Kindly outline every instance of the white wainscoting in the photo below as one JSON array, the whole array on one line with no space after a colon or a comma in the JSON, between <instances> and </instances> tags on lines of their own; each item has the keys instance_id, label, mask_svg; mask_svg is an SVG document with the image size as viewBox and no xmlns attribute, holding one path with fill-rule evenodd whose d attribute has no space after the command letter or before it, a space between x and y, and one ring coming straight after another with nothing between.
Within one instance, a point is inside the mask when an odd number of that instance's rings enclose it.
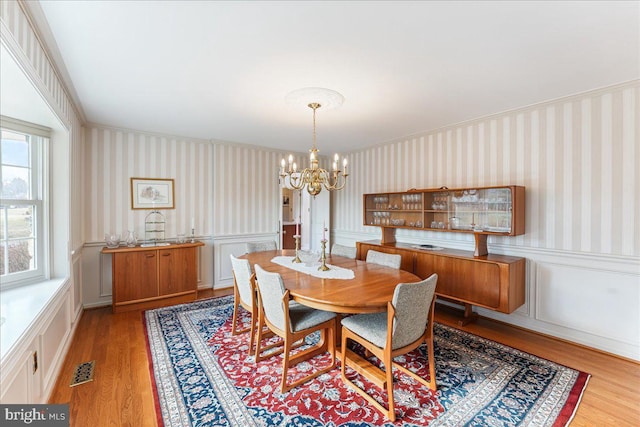
<instances>
[{"instance_id":1,"label":"white wainscoting","mask_svg":"<svg viewBox=\"0 0 640 427\"><path fill-rule=\"evenodd\" d=\"M81 246L71 252L71 277L73 293L72 291L73 298L72 301L72 313L74 318L79 318L80 315L83 309L82 300L82 248Z\"/></svg>"},{"instance_id":2,"label":"white wainscoting","mask_svg":"<svg viewBox=\"0 0 640 427\"><path fill-rule=\"evenodd\" d=\"M246 253L246 242L271 241L277 241L278 237L278 233L264 233L262 234L240 235L232 235L217 237L213 238L214 253L215 289L221 289L233 286L233 274L229 255L239 256Z\"/></svg>"},{"instance_id":3,"label":"white wainscoting","mask_svg":"<svg viewBox=\"0 0 640 427\"><path fill-rule=\"evenodd\" d=\"M618 355L640 361L640 261L637 257L609 256L530 248L512 247L496 243L488 245L490 253L522 257L527 259L526 288L526 303L509 315L482 308L474 308L480 315ZM451 248L473 251L473 236L468 241L455 241L439 240L433 237L449 233L430 233L431 238L423 239L405 237L402 241L409 244L428 243ZM343 230L332 233L336 243L352 246L358 241L379 239L379 233L357 233Z\"/></svg>"},{"instance_id":4,"label":"white wainscoting","mask_svg":"<svg viewBox=\"0 0 640 427\"><path fill-rule=\"evenodd\" d=\"M37 298L52 293L38 313L25 313L33 315L33 319L25 326L24 330L3 356L0 368L2 372L0 379L0 400L3 404L14 403L46 403L54 387L80 316L81 310L74 315L74 291L71 281L68 277L64 280L54 280L38 285L30 286L24 290ZM12 296L19 299L16 304L28 305L29 295L19 295L14 292ZM8 323L17 319L7 319L7 323L1 327L19 327L20 325ZM35 369L34 358L37 359L37 369ZM31 288L41 290L34 293Z\"/></svg>"}]
</instances>

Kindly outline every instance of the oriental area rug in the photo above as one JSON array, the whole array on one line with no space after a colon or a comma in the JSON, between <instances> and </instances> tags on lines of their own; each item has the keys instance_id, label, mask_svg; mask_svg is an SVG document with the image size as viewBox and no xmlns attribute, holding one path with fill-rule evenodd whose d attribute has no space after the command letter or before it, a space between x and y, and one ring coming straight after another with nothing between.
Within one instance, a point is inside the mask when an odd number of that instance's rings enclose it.
<instances>
[{"instance_id":1,"label":"oriental area rug","mask_svg":"<svg viewBox=\"0 0 640 427\"><path fill-rule=\"evenodd\" d=\"M255 364L253 356L248 356L248 334L231 335L233 296L227 296L144 312L150 368L159 426L328 426L332 427L405 426L566 426L572 418L588 381L589 375L462 331L436 323L434 333L437 392L433 392L399 371L394 371L394 393L396 404L396 422L392 423L341 381L339 362L335 369L285 393L280 393L282 355L277 355ZM424 346L395 360L428 378L428 369L424 365L426 350ZM290 368L289 378L328 364L330 354L326 353ZM348 369L347 375L387 405L387 393ZM243 312L243 321L249 324L249 313Z\"/></svg>"}]
</instances>

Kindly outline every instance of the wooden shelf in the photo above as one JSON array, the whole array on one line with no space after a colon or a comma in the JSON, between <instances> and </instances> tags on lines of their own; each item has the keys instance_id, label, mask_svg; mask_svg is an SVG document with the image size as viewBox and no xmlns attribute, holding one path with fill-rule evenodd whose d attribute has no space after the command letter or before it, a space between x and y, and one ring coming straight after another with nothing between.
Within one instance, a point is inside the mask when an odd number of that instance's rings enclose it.
<instances>
[{"instance_id":1,"label":"wooden shelf","mask_svg":"<svg viewBox=\"0 0 640 427\"><path fill-rule=\"evenodd\" d=\"M382 233L381 241L385 244L395 242L395 229L399 228L430 231L468 233L474 233L476 245L475 251L476 257L487 253L487 235L517 236L525 233L525 187L509 185L505 186L478 187L449 189L445 188L412 190L405 192L372 193L363 195L363 225L381 227Z\"/></svg>"}]
</instances>

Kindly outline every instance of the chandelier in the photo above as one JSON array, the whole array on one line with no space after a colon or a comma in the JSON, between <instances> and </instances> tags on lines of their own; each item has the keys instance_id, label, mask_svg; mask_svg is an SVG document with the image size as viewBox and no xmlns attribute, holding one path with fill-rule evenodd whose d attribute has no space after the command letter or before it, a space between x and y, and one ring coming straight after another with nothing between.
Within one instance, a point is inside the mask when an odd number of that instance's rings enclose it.
<instances>
[{"instance_id":1,"label":"chandelier","mask_svg":"<svg viewBox=\"0 0 640 427\"><path fill-rule=\"evenodd\" d=\"M319 167L318 154L319 151L316 146L316 110L322 106L319 102L312 102L307 105L313 110L313 144L309 154L310 166L298 172L296 163L293 160L293 155L288 155L288 169L287 163L284 158L281 160L280 175L284 180L288 179L290 187L296 190L306 189L310 195L315 196L320 193L323 187L328 191L339 190L345 187L347 175L347 161L346 156L342 162L343 171L339 169L340 163L340 156L335 154L331 172ZM321 88L308 88L310 89L319 90Z\"/></svg>"}]
</instances>

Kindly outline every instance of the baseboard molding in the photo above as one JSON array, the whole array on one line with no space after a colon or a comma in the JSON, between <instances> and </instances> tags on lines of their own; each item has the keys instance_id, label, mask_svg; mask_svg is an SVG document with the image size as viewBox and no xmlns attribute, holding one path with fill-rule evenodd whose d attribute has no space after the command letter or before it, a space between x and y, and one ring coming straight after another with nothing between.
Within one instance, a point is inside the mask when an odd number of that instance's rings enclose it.
<instances>
[{"instance_id":1,"label":"baseboard molding","mask_svg":"<svg viewBox=\"0 0 640 427\"><path fill-rule=\"evenodd\" d=\"M605 353L625 358L633 361L640 362L640 345L634 345L618 340L612 340L597 335L582 331L557 325L553 325L530 317L520 316L516 314L506 315L481 308L476 308L475 311L481 316L489 319L507 324L572 343Z\"/></svg>"},{"instance_id":2,"label":"baseboard molding","mask_svg":"<svg viewBox=\"0 0 640 427\"><path fill-rule=\"evenodd\" d=\"M102 308L107 307L111 307L111 302L106 303L104 302L95 302L93 303L88 303L83 305L83 309L85 310Z\"/></svg>"},{"instance_id":3,"label":"baseboard molding","mask_svg":"<svg viewBox=\"0 0 640 427\"><path fill-rule=\"evenodd\" d=\"M43 391L43 401L40 403L45 403L49 402L52 393L60 378L60 374L62 369L71 345L75 336L80 319L84 311L83 309L79 310L71 324L71 328L66 337L66 339L59 356L56 360L54 367L52 368L51 375L55 380L49 382Z\"/></svg>"}]
</instances>

